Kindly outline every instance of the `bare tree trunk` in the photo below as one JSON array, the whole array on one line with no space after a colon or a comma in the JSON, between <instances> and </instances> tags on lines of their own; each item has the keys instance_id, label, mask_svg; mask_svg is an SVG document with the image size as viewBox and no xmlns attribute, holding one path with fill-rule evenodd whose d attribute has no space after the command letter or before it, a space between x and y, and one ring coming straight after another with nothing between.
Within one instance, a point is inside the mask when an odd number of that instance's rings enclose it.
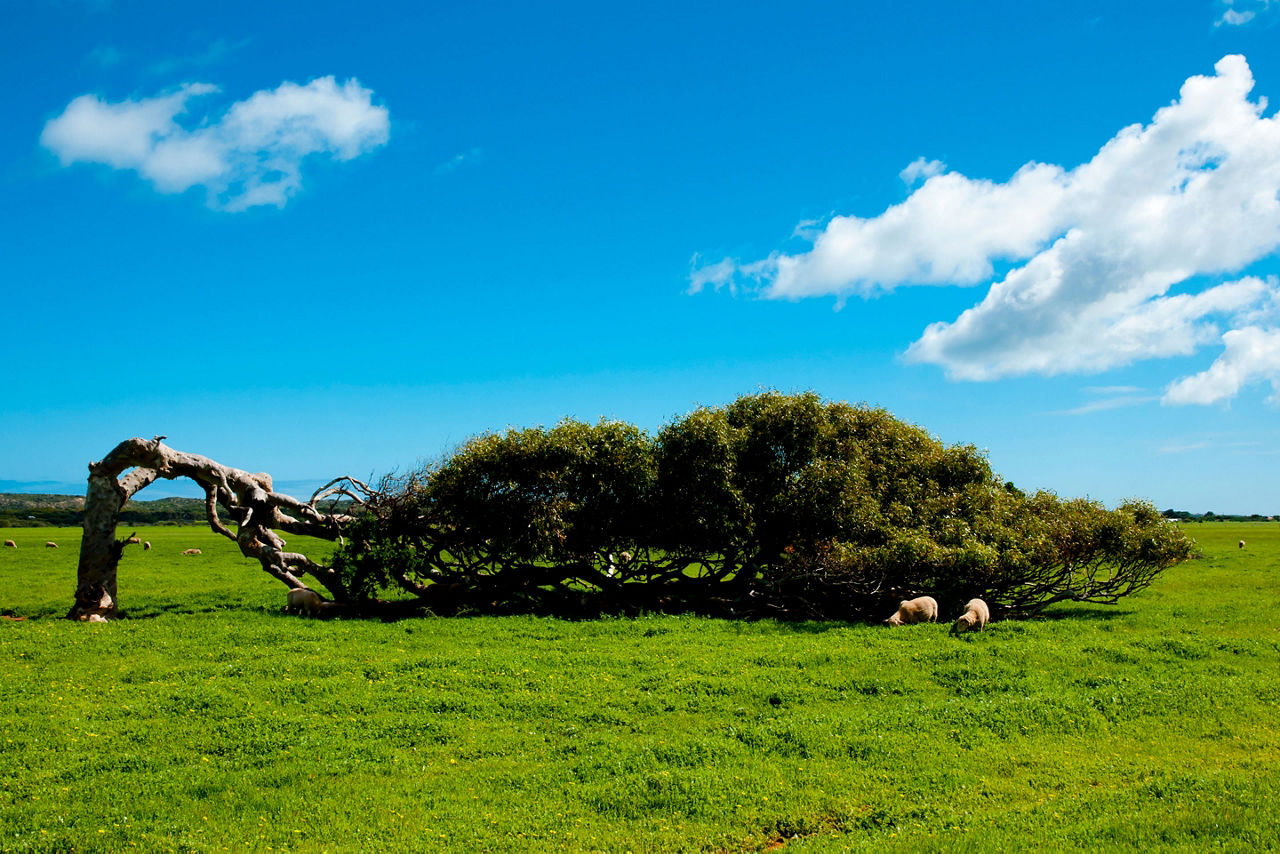
<instances>
[{"instance_id":1,"label":"bare tree trunk","mask_svg":"<svg viewBox=\"0 0 1280 854\"><path fill-rule=\"evenodd\" d=\"M284 551L286 543L276 530L335 540L350 516L319 511L316 501L339 494L362 504L374 492L362 482L346 477L338 478L321 488L306 503L272 490L271 476L227 467L205 457L178 451L162 445L163 435L150 440L131 438L119 444L101 461L90 463L75 601L66 618L93 621L108 620L118 615L117 569L125 547L136 538L116 539L115 532L121 508L136 492L158 479L191 478L205 490L207 519L212 530L236 542L243 554L258 560L262 569L292 588L307 587L297 576L310 573L338 601L347 601L348 593L337 573L299 553ZM238 529L234 534L219 518L218 505L225 507Z\"/></svg>"}]
</instances>

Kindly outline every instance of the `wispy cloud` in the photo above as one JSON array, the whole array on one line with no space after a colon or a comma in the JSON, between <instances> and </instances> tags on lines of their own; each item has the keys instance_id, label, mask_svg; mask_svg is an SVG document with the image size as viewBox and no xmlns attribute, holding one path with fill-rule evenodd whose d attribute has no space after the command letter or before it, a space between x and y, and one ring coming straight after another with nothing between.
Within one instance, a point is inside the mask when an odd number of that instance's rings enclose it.
<instances>
[{"instance_id":1,"label":"wispy cloud","mask_svg":"<svg viewBox=\"0 0 1280 854\"><path fill-rule=\"evenodd\" d=\"M701 258L696 252L691 261L691 269L689 293L698 293L709 285L717 290L726 285L733 287L733 282L739 270L739 266L734 259L725 259L714 264L706 265L701 264Z\"/></svg>"},{"instance_id":2,"label":"wispy cloud","mask_svg":"<svg viewBox=\"0 0 1280 854\"><path fill-rule=\"evenodd\" d=\"M219 88L206 83L185 84L169 94L111 103L91 94L74 98L60 115L46 123L40 142L65 164L94 163L136 172L162 193L177 193L203 186L210 207L235 212L259 205L283 206L301 187L301 167L306 158L323 156L345 162L387 143L389 132L388 109L372 104L373 93L353 79L339 85L332 76L313 80L304 86L286 81L274 89L260 91L218 113L190 109L207 104Z\"/></svg>"},{"instance_id":3,"label":"wispy cloud","mask_svg":"<svg viewBox=\"0 0 1280 854\"><path fill-rule=\"evenodd\" d=\"M183 71L206 68L224 63L233 55L249 45L253 39L247 38L235 41L219 38L204 48L189 54L169 57L154 61L147 66L147 71L158 76L164 76Z\"/></svg>"},{"instance_id":4,"label":"wispy cloud","mask_svg":"<svg viewBox=\"0 0 1280 854\"><path fill-rule=\"evenodd\" d=\"M1109 397L1092 401L1075 408L1050 412L1051 415L1076 416L1152 403L1160 400L1159 395L1146 395L1124 394L1119 396Z\"/></svg>"},{"instance_id":5,"label":"wispy cloud","mask_svg":"<svg viewBox=\"0 0 1280 854\"><path fill-rule=\"evenodd\" d=\"M1032 160L1005 182L969 178L921 157L902 172L903 180L926 179L906 200L873 217L835 216L817 233L809 250L742 263L729 259L692 271L691 286L759 280L762 296L779 299L881 295L903 285L990 285L984 298L954 320L932 323L906 351L907 361L940 365L952 379L983 380L1026 374L1096 373L1144 359L1190 355L1213 343L1227 348L1205 380L1169 387L1167 403L1201 403L1233 395L1247 383L1280 379L1280 335L1273 312L1280 283L1249 276L1226 282L1210 278L1242 269L1280 247L1280 119L1264 117L1265 99L1249 100L1254 80L1243 56L1226 56L1215 65L1215 75L1189 77L1173 103L1157 111L1149 124L1124 127L1087 162L1072 168ZM1197 292L1169 295L1170 289L1202 275L1209 282ZM992 281L997 262L1016 264L1002 279Z\"/></svg>"},{"instance_id":6,"label":"wispy cloud","mask_svg":"<svg viewBox=\"0 0 1280 854\"><path fill-rule=\"evenodd\" d=\"M1186 443L1172 444L1163 446L1157 449L1157 454L1166 455L1187 453L1211 447L1212 443L1204 440Z\"/></svg>"},{"instance_id":7,"label":"wispy cloud","mask_svg":"<svg viewBox=\"0 0 1280 854\"><path fill-rule=\"evenodd\" d=\"M1215 26L1240 26L1250 23L1265 13L1276 4L1276 0L1220 0L1223 11L1219 19L1215 22Z\"/></svg>"},{"instance_id":8,"label":"wispy cloud","mask_svg":"<svg viewBox=\"0 0 1280 854\"><path fill-rule=\"evenodd\" d=\"M463 168L477 165L483 162L485 157L483 149L478 147L472 147L466 151L457 154L433 168L433 174L438 177L451 173Z\"/></svg>"},{"instance_id":9,"label":"wispy cloud","mask_svg":"<svg viewBox=\"0 0 1280 854\"><path fill-rule=\"evenodd\" d=\"M1163 455L1189 453L1210 448L1217 450L1247 450L1255 452L1262 447L1262 443L1258 441L1222 441L1220 437L1214 436L1209 436L1203 438L1178 441L1164 445L1156 449L1156 453ZM1264 451L1260 453L1273 453Z\"/></svg>"},{"instance_id":10,"label":"wispy cloud","mask_svg":"<svg viewBox=\"0 0 1280 854\"><path fill-rule=\"evenodd\" d=\"M946 167L942 161L936 160L929 160L922 156L911 163L898 174L901 180L909 186L913 186L920 181L929 179L944 172Z\"/></svg>"},{"instance_id":11,"label":"wispy cloud","mask_svg":"<svg viewBox=\"0 0 1280 854\"><path fill-rule=\"evenodd\" d=\"M118 66L125 59L125 54L113 45L105 44L93 48L83 59L84 64L106 69Z\"/></svg>"},{"instance_id":12,"label":"wispy cloud","mask_svg":"<svg viewBox=\"0 0 1280 854\"><path fill-rule=\"evenodd\" d=\"M1082 389L1085 393L1091 394L1108 395L1113 395L1136 394L1144 391L1142 387L1117 385L1118 386L1087 386Z\"/></svg>"}]
</instances>

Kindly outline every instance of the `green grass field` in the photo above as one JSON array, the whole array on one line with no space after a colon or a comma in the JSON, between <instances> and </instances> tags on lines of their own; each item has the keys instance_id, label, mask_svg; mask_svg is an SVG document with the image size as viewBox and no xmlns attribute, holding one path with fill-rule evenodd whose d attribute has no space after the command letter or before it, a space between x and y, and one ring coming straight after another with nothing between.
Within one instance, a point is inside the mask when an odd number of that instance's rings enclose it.
<instances>
[{"instance_id":1,"label":"green grass field","mask_svg":"<svg viewBox=\"0 0 1280 854\"><path fill-rule=\"evenodd\" d=\"M80 532L69 529L7 529L21 548L0 550L0 612L27 620L0 620L0 851L87 850L510 851L1173 850L1256 850L1280 847L1280 524L1219 523L1189 526L1205 557L1170 570L1150 589L1113 607L1061 606L1039 621L993 623L984 634L951 639L945 626L743 623L675 616L576 622L529 618L310 621L280 614L285 590L219 537L195 528L145 528L154 550L129 549L120 571L120 603L130 618L104 626L59 620L70 604ZM190 545L205 550L198 559L178 555Z\"/></svg>"}]
</instances>

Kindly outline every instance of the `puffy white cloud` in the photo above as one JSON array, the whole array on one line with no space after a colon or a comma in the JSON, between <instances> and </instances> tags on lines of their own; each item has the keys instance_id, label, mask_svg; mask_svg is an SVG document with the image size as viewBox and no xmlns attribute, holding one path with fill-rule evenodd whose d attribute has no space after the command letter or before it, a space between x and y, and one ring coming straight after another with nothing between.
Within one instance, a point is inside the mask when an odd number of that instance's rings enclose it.
<instances>
[{"instance_id":1,"label":"puffy white cloud","mask_svg":"<svg viewBox=\"0 0 1280 854\"><path fill-rule=\"evenodd\" d=\"M1269 380L1273 390L1271 401L1280 403L1280 330L1250 326L1229 331L1222 336L1224 351L1206 371L1177 380L1167 389L1163 401L1172 404L1208 404L1227 400L1235 396L1243 386L1256 382Z\"/></svg>"},{"instance_id":2,"label":"puffy white cloud","mask_svg":"<svg viewBox=\"0 0 1280 854\"><path fill-rule=\"evenodd\" d=\"M1025 257L1039 248L1047 235L1063 226L1063 172L1058 166L1027 164L1008 182L974 181L956 173L935 174L902 203L871 219L848 216L834 218L817 234L812 251L797 255L775 254L754 265L741 265L743 272L763 271L768 279L765 295L775 298L796 298L831 294L843 296L889 290L903 283L973 284L991 277L994 260Z\"/></svg>"},{"instance_id":3,"label":"puffy white cloud","mask_svg":"<svg viewBox=\"0 0 1280 854\"><path fill-rule=\"evenodd\" d=\"M209 84L186 84L173 93L143 99L109 103L93 95L80 95L44 127L40 142L66 165L82 161L135 171L162 192L175 193L202 186L212 207L235 211L258 205L283 206L301 187L301 164L308 156L323 155L346 161L386 143L389 135L388 109L372 104L372 92L353 79L339 85L331 75L303 85L287 82L233 104L220 115L189 116L191 106L220 90Z\"/></svg>"},{"instance_id":4,"label":"puffy white cloud","mask_svg":"<svg viewBox=\"0 0 1280 854\"><path fill-rule=\"evenodd\" d=\"M869 295L907 284L966 285L992 282L984 298L953 321L932 323L905 353L909 361L938 364L954 379L983 380L1030 373L1099 372L1141 359L1188 355L1209 343L1228 342L1221 329L1274 323L1278 284L1250 277L1219 284L1210 278L1239 271L1280 247L1280 121L1264 116L1265 100L1250 101L1253 77L1243 56L1226 56L1215 65L1215 75L1188 78L1175 102L1157 111L1151 123L1124 128L1090 160L1072 169L1031 161L1003 183L940 172L921 157L901 174L905 181L931 174L906 200L871 218L835 217L818 231L808 252L777 254L750 264L717 265L692 275L721 283L743 275L763 276L763 296L774 298ZM1204 396L1171 389L1165 402L1199 402ZM992 283L997 262L1016 265ZM1262 357L1261 350L1249 349L1238 358ZM1175 285L1190 292L1169 296ZM1245 372L1248 383L1262 375Z\"/></svg>"}]
</instances>

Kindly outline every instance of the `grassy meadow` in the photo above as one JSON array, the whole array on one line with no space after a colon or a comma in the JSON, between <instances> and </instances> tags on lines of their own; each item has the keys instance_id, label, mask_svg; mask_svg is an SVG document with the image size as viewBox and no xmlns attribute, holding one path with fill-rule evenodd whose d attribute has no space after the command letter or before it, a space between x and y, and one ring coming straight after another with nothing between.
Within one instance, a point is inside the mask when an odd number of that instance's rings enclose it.
<instances>
[{"instance_id":1,"label":"grassy meadow","mask_svg":"<svg viewBox=\"0 0 1280 854\"><path fill-rule=\"evenodd\" d=\"M0 622L0 850L578 851L1109 850L1256 850L1280 847L1280 524L1216 523L1188 526L1205 556L1164 573L1153 587L1114 606L1059 606L1037 621L993 623L984 634L950 638L945 624L888 629L877 625L748 623L664 616L579 622L534 618L423 618L391 623L340 619L313 621L283 615L284 589L206 529L165 527L140 530L154 550L128 549L120 570L120 603L129 618L105 626L60 620L71 602L80 532L73 529L5 529L20 548L0 550L0 614L27 618Z\"/></svg>"}]
</instances>

